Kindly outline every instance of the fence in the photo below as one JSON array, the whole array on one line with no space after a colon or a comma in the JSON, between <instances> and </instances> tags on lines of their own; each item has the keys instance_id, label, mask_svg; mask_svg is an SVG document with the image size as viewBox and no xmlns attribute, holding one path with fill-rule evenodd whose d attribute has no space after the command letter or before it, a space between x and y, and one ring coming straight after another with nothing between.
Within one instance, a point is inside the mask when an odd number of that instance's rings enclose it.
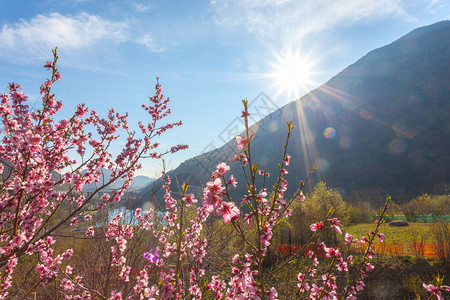
<instances>
[{"instance_id":1,"label":"fence","mask_svg":"<svg viewBox=\"0 0 450 300\"><path fill-rule=\"evenodd\" d=\"M423 223L444 222L450 223L450 215L439 215L429 214L427 215L385 215L384 218L386 222L390 222L394 220L398 220L412 222ZM373 216L373 219L379 219L379 216Z\"/></svg>"},{"instance_id":2,"label":"fence","mask_svg":"<svg viewBox=\"0 0 450 300\"><path fill-rule=\"evenodd\" d=\"M384 243L379 243L377 242L373 244L373 248L379 257L381 255L396 256L402 256L409 255L419 257L428 257L439 258L438 247L438 243L418 242L400 243L396 242ZM362 245L351 246L351 251L355 253L364 253L368 245Z\"/></svg>"},{"instance_id":3,"label":"fence","mask_svg":"<svg viewBox=\"0 0 450 300\"><path fill-rule=\"evenodd\" d=\"M375 242L372 246L378 256L388 255L389 256L402 256L409 255L419 257L428 257L439 258L438 248L438 244L436 243L415 242L403 243L394 242L386 243ZM303 245L291 245L281 244L275 249L275 253L285 256L289 256L302 249ZM325 257L325 253L321 247L315 245L306 247L301 251L300 255L307 256L308 250L313 250L318 257ZM367 248L367 244L351 244L350 253L360 254L364 253ZM341 249L341 245L333 245L331 246L337 249Z\"/></svg>"}]
</instances>

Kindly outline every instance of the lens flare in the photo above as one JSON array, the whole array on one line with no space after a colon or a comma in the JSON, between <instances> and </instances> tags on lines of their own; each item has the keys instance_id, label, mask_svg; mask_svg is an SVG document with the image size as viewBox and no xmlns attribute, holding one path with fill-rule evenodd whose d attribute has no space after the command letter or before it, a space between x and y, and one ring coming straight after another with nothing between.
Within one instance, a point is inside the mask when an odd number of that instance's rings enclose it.
<instances>
[{"instance_id":1,"label":"lens flare","mask_svg":"<svg viewBox=\"0 0 450 300\"><path fill-rule=\"evenodd\" d=\"M351 139L347 136L345 136L339 139L339 145L343 148L348 148L351 144Z\"/></svg>"},{"instance_id":2,"label":"lens flare","mask_svg":"<svg viewBox=\"0 0 450 300\"><path fill-rule=\"evenodd\" d=\"M389 143L388 148L389 153L394 154L400 154L404 152L407 148L407 144L402 140L397 138L395 138Z\"/></svg>"},{"instance_id":3,"label":"lens flare","mask_svg":"<svg viewBox=\"0 0 450 300\"><path fill-rule=\"evenodd\" d=\"M325 138L330 139L334 138L336 135L336 131L333 127L329 127L325 129L323 135L324 133Z\"/></svg>"},{"instance_id":4,"label":"lens flare","mask_svg":"<svg viewBox=\"0 0 450 300\"><path fill-rule=\"evenodd\" d=\"M373 113L369 111L364 109L365 110L361 110L360 113L361 118L368 120L371 120L373 117Z\"/></svg>"},{"instance_id":5,"label":"lens flare","mask_svg":"<svg viewBox=\"0 0 450 300\"><path fill-rule=\"evenodd\" d=\"M269 131L273 133L277 132L279 128L278 122L274 120L275 121L272 121L269 125Z\"/></svg>"}]
</instances>

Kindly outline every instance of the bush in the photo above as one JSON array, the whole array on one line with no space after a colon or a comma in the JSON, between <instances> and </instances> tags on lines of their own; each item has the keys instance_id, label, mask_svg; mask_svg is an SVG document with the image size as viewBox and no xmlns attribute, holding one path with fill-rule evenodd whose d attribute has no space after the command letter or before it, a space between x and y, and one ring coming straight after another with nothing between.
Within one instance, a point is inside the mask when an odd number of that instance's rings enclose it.
<instances>
[{"instance_id":1,"label":"bush","mask_svg":"<svg viewBox=\"0 0 450 300\"><path fill-rule=\"evenodd\" d=\"M402 205L403 212L408 219L414 220L415 216L422 215L432 214L437 215L450 215L450 195L430 195L425 193L413 199L409 202Z\"/></svg>"},{"instance_id":2,"label":"bush","mask_svg":"<svg viewBox=\"0 0 450 300\"><path fill-rule=\"evenodd\" d=\"M347 205L343 200L340 193L328 187L325 182L321 182L316 185L311 193L306 195L304 202L297 202L292 205L292 215L289 220L290 225L287 230L281 233L281 243L294 244L303 244L309 239L308 230L311 224L319 218L321 218L329 214L331 207L333 211L333 215L345 224L349 222L350 218L351 206ZM330 231L321 237L324 242L332 244L338 243L338 239L334 231Z\"/></svg>"},{"instance_id":3,"label":"bush","mask_svg":"<svg viewBox=\"0 0 450 300\"><path fill-rule=\"evenodd\" d=\"M435 243L435 249L437 253L440 260L446 265L450 265L450 224L446 223L434 223L431 228L431 234L432 238Z\"/></svg>"}]
</instances>

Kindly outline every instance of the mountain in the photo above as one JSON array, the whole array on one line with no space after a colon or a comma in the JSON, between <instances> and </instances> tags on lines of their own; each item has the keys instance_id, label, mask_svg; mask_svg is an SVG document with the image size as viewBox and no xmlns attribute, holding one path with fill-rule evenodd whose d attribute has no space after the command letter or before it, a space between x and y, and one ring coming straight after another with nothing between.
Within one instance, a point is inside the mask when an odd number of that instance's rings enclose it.
<instances>
[{"instance_id":1,"label":"mountain","mask_svg":"<svg viewBox=\"0 0 450 300\"><path fill-rule=\"evenodd\" d=\"M133 178L133 181L131 185L131 189L137 191L143 188L152 183L152 182L156 180L154 179L144 175L138 175Z\"/></svg>"},{"instance_id":2,"label":"mountain","mask_svg":"<svg viewBox=\"0 0 450 300\"><path fill-rule=\"evenodd\" d=\"M294 193L299 181L306 178L313 166L317 168L309 188L322 179L331 187L338 188L349 199L358 195L364 200L370 200L375 193L379 199L387 193L392 194L395 201L404 201L424 192L435 193L447 193L450 180L450 21L444 21L432 25L416 29L392 43L372 51L322 85L301 98L282 107L263 118L251 128L256 134L252 146L252 159L272 174L272 184L277 172L277 164L280 160L287 133L286 123L292 119L296 128L292 133L288 151L292 156L286 178L290 183L290 192ZM235 197L241 197L246 191L240 164L232 161L236 152L236 141L232 139L222 147L185 161L169 174L180 182L189 179L191 185L200 188L207 181L218 162L223 161L230 165L231 171L227 174L234 174L240 184L231 194ZM142 199L148 199L156 185L151 185L143 189ZM250 115L258 108L258 103L249 106Z\"/></svg>"},{"instance_id":3,"label":"mountain","mask_svg":"<svg viewBox=\"0 0 450 300\"><path fill-rule=\"evenodd\" d=\"M134 177L130 187L128 190L137 191L150 184L155 180L151 178L143 175L139 175ZM92 183L90 184L86 184L83 188L84 191L94 191L98 188L98 184ZM103 169L103 175L100 179L100 184L103 180L104 177L106 181L109 179L112 173L109 169ZM119 179L112 184L107 187L111 189L120 188L123 184L123 180ZM86 171L82 171L83 175Z\"/></svg>"}]
</instances>

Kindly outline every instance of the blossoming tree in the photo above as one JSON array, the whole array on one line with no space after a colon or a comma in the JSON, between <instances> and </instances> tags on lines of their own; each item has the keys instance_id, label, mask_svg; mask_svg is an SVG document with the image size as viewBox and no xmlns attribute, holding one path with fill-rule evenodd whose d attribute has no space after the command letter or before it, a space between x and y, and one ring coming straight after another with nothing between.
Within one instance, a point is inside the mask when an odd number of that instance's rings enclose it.
<instances>
[{"instance_id":1,"label":"blossoming tree","mask_svg":"<svg viewBox=\"0 0 450 300\"><path fill-rule=\"evenodd\" d=\"M58 56L55 48L53 62L48 61L44 67L51 72L51 77L41 85L42 103L38 109L32 110L27 104L27 98L19 84L9 83L9 93L1 94L0 116L3 129L0 150L0 174L2 174L0 190L0 299L6 298L12 284L14 271L21 257L35 255L39 257L34 270L40 274L40 284L43 285L57 278L63 262L71 258L73 251L68 249L62 253L55 253L53 247L55 240L52 235L64 225L70 223L75 227L80 220L90 219L90 212L101 208L107 204L119 201L124 192L130 184L135 171L141 167L140 160L144 157L160 158L164 154L157 151L158 144L151 140L173 127L181 125L181 122L159 125L160 121L170 113L168 106L169 98L165 99L161 92L161 86L157 83L155 96L150 98L151 105L142 107L149 113L149 124L139 123L140 136L129 128L126 115L122 115L111 109L106 118L100 118L95 111L91 111L83 105L78 105L70 118L56 119L63 103L51 93L52 85L62 78L56 66ZM126 134L126 144L115 158L109 150L118 136L120 129ZM92 202L94 196L120 178L124 181L121 187L103 195L100 201ZM61 284L67 292L73 290L75 284L82 280L78 275L74 280L61 279ZM82 194L83 185L95 183L97 188L89 197ZM178 145L165 152L175 152L188 146L183 145ZM111 171L110 178L103 178L102 171L105 167ZM89 228L86 235L92 235L94 228ZM92 128L95 132L87 132L88 128ZM129 229L125 236L132 234ZM75 160L73 153L79 155ZM66 272L70 274L70 265ZM83 290L83 295L90 294Z\"/></svg>"}]
</instances>

